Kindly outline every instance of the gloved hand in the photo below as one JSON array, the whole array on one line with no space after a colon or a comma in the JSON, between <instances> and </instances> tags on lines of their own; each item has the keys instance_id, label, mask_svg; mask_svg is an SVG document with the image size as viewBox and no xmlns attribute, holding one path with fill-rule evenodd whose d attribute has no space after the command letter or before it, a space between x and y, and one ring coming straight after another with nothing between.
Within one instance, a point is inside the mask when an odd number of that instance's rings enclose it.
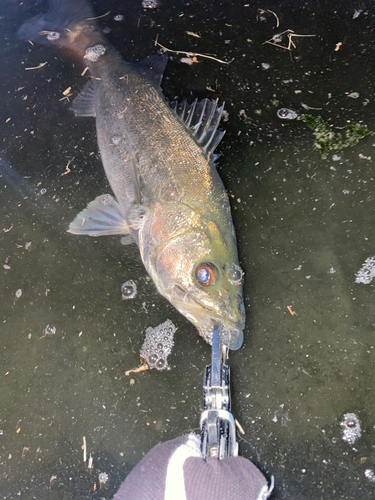
<instances>
[{"instance_id":1,"label":"gloved hand","mask_svg":"<svg viewBox=\"0 0 375 500\"><path fill-rule=\"evenodd\" d=\"M201 456L199 435L189 434L156 446L150 451L132 471L120 487L113 500L267 500L273 488L273 480L270 488L268 488L267 481L263 475L252 462L242 457L230 457L220 460L212 458L205 462Z\"/></svg>"}]
</instances>

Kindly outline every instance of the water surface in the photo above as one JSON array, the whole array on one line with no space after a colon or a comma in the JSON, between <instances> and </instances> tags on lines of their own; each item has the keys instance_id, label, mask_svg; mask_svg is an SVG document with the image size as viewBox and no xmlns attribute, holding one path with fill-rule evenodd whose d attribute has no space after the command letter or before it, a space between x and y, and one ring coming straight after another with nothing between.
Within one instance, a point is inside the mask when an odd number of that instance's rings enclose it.
<instances>
[{"instance_id":1,"label":"water surface","mask_svg":"<svg viewBox=\"0 0 375 500\"><path fill-rule=\"evenodd\" d=\"M231 199L242 267L246 273L244 294L248 317L243 348L230 354L233 412L247 434L239 437L241 454L253 460L267 477L275 476L273 499L370 499L375 497L375 484L364 475L367 469L375 470L374 443L375 410L374 367L375 325L374 286L354 283L356 273L368 256L375 254L374 169L375 137L366 137L356 146L330 153L325 160L314 147L314 136L302 121L278 119L277 110L283 107L322 117L340 131L349 123L363 123L374 132L374 10L369 1L252 3L163 1L156 11L143 11L140 2L95 2L97 16L111 9L111 14L100 21L112 44L130 61L151 54L157 34L161 44L177 50L214 54L231 64L202 59L190 66L180 62L181 55L172 54L162 86L167 97L218 97L226 102L229 120L223 124L227 132L220 147L219 170ZM81 69L52 48L27 45L15 37L22 22L42 9L42 2L17 4L4 0L0 46L1 68L0 255L1 346L0 495L4 500L18 497L45 499L110 498L123 479L152 446L198 428L202 402L202 373L211 356L209 346L195 334L195 329L158 294L146 274L135 246L123 247L117 237L97 238L77 237L66 233L70 221L91 199L109 190L100 161L92 119L75 119L63 94L69 86L74 97L86 81ZM150 371L125 377L125 371L137 366L146 327L158 325L169 318L178 327L169 372ZM363 434L352 446L342 440L342 415L352 412L359 417ZM263 43L286 29L317 36L292 39L297 47L290 51ZM121 284L133 279L139 292L134 300L121 301ZM93 470L85 467L81 446L84 435L93 460ZM109 481L99 489L98 473L107 472ZM47 325L56 327L56 334L42 336ZM115 14L125 15L122 22L112 20ZM46 62L40 69L25 70Z\"/></svg>"}]
</instances>

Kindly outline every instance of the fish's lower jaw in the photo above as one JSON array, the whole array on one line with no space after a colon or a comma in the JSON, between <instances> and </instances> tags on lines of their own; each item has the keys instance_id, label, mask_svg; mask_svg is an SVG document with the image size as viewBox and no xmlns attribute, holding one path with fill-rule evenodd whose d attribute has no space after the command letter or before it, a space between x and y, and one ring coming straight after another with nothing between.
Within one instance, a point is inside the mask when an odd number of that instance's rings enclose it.
<instances>
[{"instance_id":1,"label":"fish's lower jaw","mask_svg":"<svg viewBox=\"0 0 375 500\"><path fill-rule=\"evenodd\" d=\"M242 346L243 340L243 331L239 329L232 329L221 324L220 333L221 342L229 347L230 350L238 350ZM197 326L198 334L208 343L212 346L213 327L205 327Z\"/></svg>"}]
</instances>

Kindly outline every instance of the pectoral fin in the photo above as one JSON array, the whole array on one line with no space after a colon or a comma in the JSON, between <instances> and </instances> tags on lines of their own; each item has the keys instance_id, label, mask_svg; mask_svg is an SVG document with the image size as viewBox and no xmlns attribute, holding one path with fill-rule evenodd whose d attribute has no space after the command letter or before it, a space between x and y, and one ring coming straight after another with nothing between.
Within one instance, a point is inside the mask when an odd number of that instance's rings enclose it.
<instances>
[{"instance_id":1,"label":"pectoral fin","mask_svg":"<svg viewBox=\"0 0 375 500\"><path fill-rule=\"evenodd\" d=\"M128 225L124 218L123 212L118 202L110 195L107 194L97 197L94 201L90 202L86 208L78 214L69 227L68 232L75 234L95 236L108 235L115 235L119 234L126 235L130 233Z\"/></svg>"},{"instance_id":2,"label":"pectoral fin","mask_svg":"<svg viewBox=\"0 0 375 500\"><path fill-rule=\"evenodd\" d=\"M95 90L96 84L95 80L89 80L85 85L82 90L80 94L75 98L72 104L71 109L75 114L76 116L83 117L96 117L95 96Z\"/></svg>"}]
</instances>

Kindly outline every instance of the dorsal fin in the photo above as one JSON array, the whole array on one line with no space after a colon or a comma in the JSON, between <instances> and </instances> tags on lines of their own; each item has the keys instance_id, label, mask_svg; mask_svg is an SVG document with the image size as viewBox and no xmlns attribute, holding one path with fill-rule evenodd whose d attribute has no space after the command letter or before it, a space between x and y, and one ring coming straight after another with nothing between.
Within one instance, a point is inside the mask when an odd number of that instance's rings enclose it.
<instances>
[{"instance_id":1,"label":"dorsal fin","mask_svg":"<svg viewBox=\"0 0 375 500\"><path fill-rule=\"evenodd\" d=\"M214 162L218 155L213 154L215 149L224 135L225 131L217 130L219 124L221 119L224 108L224 103L219 107L217 106L218 100L214 101L206 98L198 103L197 98L191 105L185 100L180 103L172 102L171 107L193 135L208 159Z\"/></svg>"},{"instance_id":2,"label":"dorsal fin","mask_svg":"<svg viewBox=\"0 0 375 500\"><path fill-rule=\"evenodd\" d=\"M152 82L155 87L159 89L164 71L166 67L168 61L168 57L164 54L153 54L140 61L134 64L135 66L142 75Z\"/></svg>"}]
</instances>

